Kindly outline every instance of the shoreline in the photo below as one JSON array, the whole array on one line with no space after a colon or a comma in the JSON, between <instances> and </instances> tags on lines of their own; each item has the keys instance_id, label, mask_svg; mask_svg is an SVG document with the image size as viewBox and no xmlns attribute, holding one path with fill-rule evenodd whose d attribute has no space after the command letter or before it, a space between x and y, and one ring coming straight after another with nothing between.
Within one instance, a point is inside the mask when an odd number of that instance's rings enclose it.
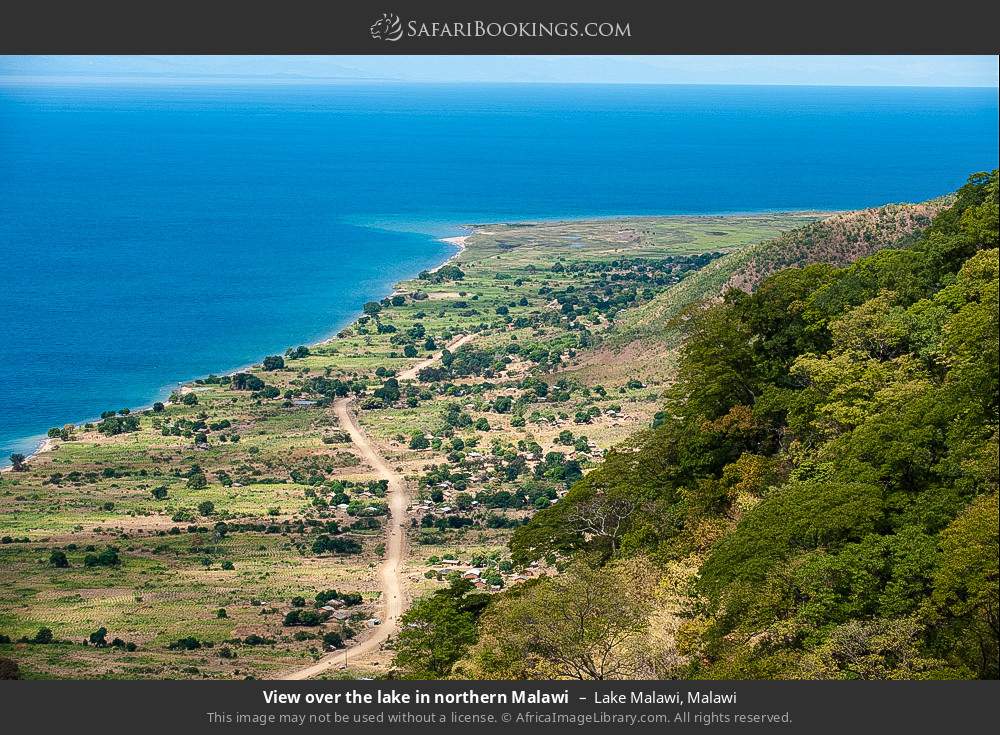
<instances>
[{"instance_id":1,"label":"shoreline","mask_svg":"<svg viewBox=\"0 0 1000 735\"><path fill-rule=\"evenodd\" d=\"M467 230L467 234L441 237L427 236L434 241L446 243L457 248L456 252L427 272L433 273L459 259L468 248L466 241L484 228L502 226L511 227L552 222L583 222L606 221L618 219L698 218L737 217L749 216L784 215L820 216L824 218L852 210L826 210L804 209L800 210L760 210L756 211L685 214L651 214L633 215L625 214L603 215L588 215L577 217L564 217L523 219L455 225L456 228ZM162 388L168 395L175 390L180 390L209 375L230 376L250 369L258 363L254 362L218 373L212 373L171 383ZM26 462L51 451L57 446L56 442L42 434L37 434L41 441L33 450L24 453ZM324 346L336 339L339 332L356 321L363 313L359 308L355 315L341 326L335 326L329 336L306 344L306 346ZM64 422L78 427L98 419L85 419L81 421ZM153 406L149 404L129 409L136 413L148 410ZM13 468L9 463L0 468L0 472L7 473ZM393 295L397 292L394 287L388 295ZM0 461L8 462L8 457L3 457ZM414 275L402 281L415 279Z\"/></svg>"},{"instance_id":2,"label":"shoreline","mask_svg":"<svg viewBox=\"0 0 1000 735\"><path fill-rule=\"evenodd\" d=\"M465 243L475 232L475 227L462 225L462 227L471 231L467 234L432 239L457 247L457 251L450 255L447 259L428 271L434 273L460 257L467 248ZM35 448L25 453L25 463L34 459L53 450L57 445L54 439L43 434L39 434L40 441ZM336 328L331 336L307 344L308 347L325 345L338 338L337 333L354 323L363 313L359 308L358 312L344 325ZM175 390L182 391L194 382L208 376L207 375L170 384L161 389L169 391L167 395ZM258 363L252 363L219 373L208 373L223 376L229 376L249 370ZM71 424L76 428L99 419L83 419L85 420L66 422L62 425ZM136 414L152 409L153 403L129 409ZM5 473L12 472L12 464L6 464L0 468L0 472ZM394 288L388 295L392 296L395 292ZM402 280L412 280L413 276ZM9 461L6 456L1 461Z\"/></svg>"},{"instance_id":3,"label":"shoreline","mask_svg":"<svg viewBox=\"0 0 1000 735\"><path fill-rule=\"evenodd\" d=\"M467 249L466 242L475 232L474 230L466 235L441 238L438 241L457 247L457 251L441 264L428 271L430 273L435 273L459 258Z\"/></svg>"}]
</instances>

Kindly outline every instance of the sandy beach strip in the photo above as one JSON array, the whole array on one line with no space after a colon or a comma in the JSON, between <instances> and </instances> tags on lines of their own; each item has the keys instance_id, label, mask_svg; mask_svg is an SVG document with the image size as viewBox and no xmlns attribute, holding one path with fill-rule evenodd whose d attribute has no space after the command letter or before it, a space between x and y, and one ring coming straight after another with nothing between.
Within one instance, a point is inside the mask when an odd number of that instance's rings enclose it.
<instances>
[{"instance_id":1,"label":"sandy beach strip","mask_svg":"<svg viewBox=\"0 0 1000 735\"><path fill-rule=\"evenodd\" d=\"M466 248L466 241L475 233L471 233L466 235L440 238L439 241L459 248L454 254L445 261L428 272L433 273L450 264L460 256Z\"/></svg>"},{"instance_id":2,"label":"sandy beach strip","mask_svg":"<svg viewBox=\"0 0 1000 735\"><path fill-rule=\"evenodd\" d=\"M25 456L25 463L36 457L52 450L56 444L54 438L45 438L38 447ZM7 473L13 470L13 465L8 465L6 466L0 467L0 472Z\"/></svg>"}]
</instances>

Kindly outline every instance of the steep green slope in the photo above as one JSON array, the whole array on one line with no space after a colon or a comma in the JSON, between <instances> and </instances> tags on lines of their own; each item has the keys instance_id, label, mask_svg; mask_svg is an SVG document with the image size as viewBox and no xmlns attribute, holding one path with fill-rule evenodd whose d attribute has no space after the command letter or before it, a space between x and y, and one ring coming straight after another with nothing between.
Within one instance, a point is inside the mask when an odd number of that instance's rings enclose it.
<instances>
[{"instance_id":1,"label":"steep green slope","mask_svg":"<svg viewBox=\"0 0 1000 735\"><path fill-rule=\"evenodd\" d=\"M736 290L687 319L677 384L671 389L660 426L636 436L515 533L510 545L515 564L543 563L560 571L557 576L529 581L495 597L479 619L477 637L453 671L481 678L646 677L859 679L997 678L1000 609L998 507L998 271L998 187L996 171L974 175L917 239L903 247L884 249L843 268L820 264L778 271L749 294ZM846 252L836 239L824 252Z\"/></svg>"},{"instance_id":2,"label":"steep green slope","mask_svg":"<svg viewBox=\"0 0 1000 735\"><path fill-rule=\"evenodd\" d=\"M950 201L947 196L919 204L892 204L870 209L840 213L761 242L742 248L715 261L659 296L648 304L627 314L606 341L613 346L622 346L641 339L664 338L672 334L668 325L686 306L720 295L730 287L750 292L767 277L781 269L818 263L844 266L883 248L898 248L913 240Z\"/></svg>"}]
</instances>

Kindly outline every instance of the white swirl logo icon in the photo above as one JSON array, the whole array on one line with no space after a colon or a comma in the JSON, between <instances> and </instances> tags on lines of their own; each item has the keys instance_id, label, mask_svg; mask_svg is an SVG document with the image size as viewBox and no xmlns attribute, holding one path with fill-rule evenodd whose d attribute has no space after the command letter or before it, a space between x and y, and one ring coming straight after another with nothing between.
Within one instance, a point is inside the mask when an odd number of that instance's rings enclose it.
<instances>
[{"instance_id":1,"label":"white swirl logo icon","mask_svg":"<svg viewBox=\"0 0 1000 735\"><path fill-rule=\"evenodd\" d=\"M381 18L373 24L370 28L371 37L376 40L382 40L392 42L399 40L403 34L403 29L401 21L398 15L391 13L383 13Z\"/></svg>"}]
</instances>

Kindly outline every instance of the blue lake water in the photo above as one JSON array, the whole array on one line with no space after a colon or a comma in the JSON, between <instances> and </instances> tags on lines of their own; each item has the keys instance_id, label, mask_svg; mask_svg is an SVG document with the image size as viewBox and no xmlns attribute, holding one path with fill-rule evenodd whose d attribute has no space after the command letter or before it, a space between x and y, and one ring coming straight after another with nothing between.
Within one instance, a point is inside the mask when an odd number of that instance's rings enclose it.
<instances>
[{"instance_id":1,"label":"blue lake water","mask_svg":"<svg viewBox=\"0 0 1000 735\"><path fill-rule=\"evenodd\" d=\"M453 249L435 239L469 222L597 215L852 208L932 197L953 190L972 172L998 166L997 90L988 89L499 85L259 86L5 86L0 77L0 254L4 266L0 291L0 456L29 448L48 427L93 417L105 409L148 404L180 381L245 365L284 348L329 336L351 319L364 301L385 294L394 282L442 261Z\"/></svg>"}]
</instances>

